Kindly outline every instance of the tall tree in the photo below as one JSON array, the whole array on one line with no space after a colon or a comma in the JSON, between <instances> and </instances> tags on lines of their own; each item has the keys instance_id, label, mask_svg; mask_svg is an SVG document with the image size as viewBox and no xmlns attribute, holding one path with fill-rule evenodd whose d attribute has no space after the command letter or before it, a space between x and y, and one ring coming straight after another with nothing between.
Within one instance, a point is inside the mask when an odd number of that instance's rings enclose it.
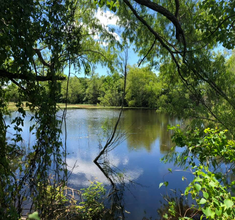
<instances>
[{"instance_id":1,"label":"tall tree","mask_svg":"<svg viewBox=\"0 0 235 220\"><path fill-rule=\"evenodd\" d=\"M128 68L127 81L126 101L127 101L129 107L148 107L153 108L157 106L157 99L160 88L161 89L158 83L157 76L152 72L151 71L149 67L139 68L135 66L133 67L129 66Z\"/></svg>"},{"instance_id":2,"label":"tall tree","mask_svg":"<svg viewBox=\"0 0 235 220\"><path fill-rule=\"evenodd\" d=\"M101 105L108 106L121 106L122 97L123 89L123 80L119 74L115 73L113 74L109 76L109 75L104 78L101 90L101 97L99 98L100 102Z\"/></svg>"},{"instance_id":3,"label":"tall tree","mask_svg":"<svg viewBox=\"0 0 235 220\"><path fill-rule=\"evenodd\" d=\"M85 96L85 94L86 88L84 84L82 84L81 79L82 78L72 77L69 80L69 86L67 89L67 83L66 81L62 82L61 89L61 101L65 103L67 102L70 103L83 103Z\"/></svg>"},{"instance_id":4,"label":"tall tree","mask_svg":"<svg viewBox=\"0 0 235 220\"><path fill-rule=\"evenodd\" d=\"M101 77L100 79L98 76L98 74L94 74L90 79L88 83L88 85L86 91L86 95L84 99L85 100L90 104L97 104L101 101L99 99L101 95L101 90L103 81Z\"/></svg>"}]
</instances>

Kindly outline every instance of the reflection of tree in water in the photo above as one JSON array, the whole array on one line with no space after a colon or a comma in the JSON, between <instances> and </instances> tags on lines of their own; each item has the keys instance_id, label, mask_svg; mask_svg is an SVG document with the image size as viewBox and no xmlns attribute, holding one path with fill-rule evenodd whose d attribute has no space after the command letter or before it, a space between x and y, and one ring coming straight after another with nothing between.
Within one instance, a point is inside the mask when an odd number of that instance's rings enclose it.
<instances>
[{"instance_id":1,"label":"reflection of tree in water","mask_svg":"<svg viewBox=\"0 0 235 220\"><path fill-rule=\"evenodd\" d=\"M118 115L112 113L112 115L107 111L106 117L99 117L95 114L88 122L90 131L92 134L95 130L93 129L96 128L96 133L99 132L100 144L100 153L94 161L97 166L109 181L112 187L108 196L109 201L107 205L110 210L106 219L116 219L125 218L125 212L128 213L124 208L123 194L129 184L125 184L127 180L124 173L116 167L112 165L112 161L109 161L108 157L108 153L114 149L124 139L127 141L128 147L131 151L134 148L144 148L150 152L156 140L159 139L160 144L159 144L161 152L168 152L172 145L170 139L171 133L167 131L167 126L176 124L178 122L174 119L164 114L155 113L157 112L150 110L125 110L121 118L119 126L116 128L115 133L113 133L116 121ZM114 134L113 140L110 138ZM96 120L97 116L100 120ZM103 143L105 139L107 143Z\"/></svg>"},{"instance_id":2,"label":"reflection of tree in water","mask_svg":"<svg viewBox=\"0 0 235 220\"><path fill-rule=\"evenodd\" d=\"M88 133L98 135L100 139L105 139L110 135L118 117L119 110L114 110L108 111L110 110L106 110L98 109L100 110L93 109L89 109L90 113L92 115L91 117L87 117L87 122ZM119 130L120 128L122 126L119 126Z\"/></svg>"},{"instance_id":3,"label":"reflection of tree in water","mask_svg":"<svg viewBox=\"0 0 235 220\"><path fill-rule=\"evenodd\" d=\"M107 207L110 211L105 214L104 219L125 219L125 214L123 195L125 190L125 186L124 175L118 168L113 166L108 159L107 155L102 155L102 157L100 161L94 161L94 162L99 168L103 174L104 174L111 184L111 187L109 191L108 196Z\"/></svg>"},{"instance_id":4,"label":"reflection of tree in water","mask_svg":"<svg viewBox=\"0 0 235 220\"><path fill-rule=\"evenodd\" d=\"M126 134L127 143L129 150L134 150L144 148L149 152L152 150L154 142L159 138L160 152L162 153L169 152L171 147L172 147L171 136L172 135L171 131L167 131L167 125L174 125L180 122L176 119L163 113L158 113L154 110L125 110L120 121L120 125L118 128L119 131ZM107 111L106 117L99 117L99 115L96 115L96 111L94 111L94 116L88 119L88 125L89 133L92 134L96 133L101 139L104 135L109 136L118 116L117 112L111 111ZM102 133L105 132L106 134Z\"/></svg>"},{"instance_id":5,"label":"reflection of tree in water","mask_svg":"<svg viewBox=\"0 0 235 220\"><path fill-rule=\"evenodd\" d=\"M124 128L128 134L127 140L128 144L128 147L130 150L144 148L149 152L152 150L153 144L157 138L159 138L160 144L160 152L168 152L172 146L171 139L171 133L167 131L167 126L176 124L177 121L173 118L164 114L157 113L153 110L125 110L123 118L124 123ZM131 130L131 133L127 132Z\"/></svg>"},{"instance_id":6,"label":"reflection of tree in water","mask_svg":"<svg viewBox=\"0 0 235 220\"><path fill-rule=\"evenodd\" d=\"M160 136L160 151L161 153L165 153L169 152L171 148L173 145L171 138L172 132L173 131L167 131L167 126L168 125L164 124L164 128L161 129L163 129ZM171 123L170 121L169 123Z\"/></svg>"},{"instance_id":7,"label":"reflection of tree in water","mask_svg":"<svg viewBox=\"0 0 235 220\"><path fill-rule=\"evenodd\" d=\"M105 128L104 129L108 132L104 135L107 135L107 139L106 142L103 147L101 146L100 145L101 150L100 152L94 160L94 162L100 170L110 182L112 187L110 192L108 196L109 200L108 204L110 204L110 212L106 213L109 215L104 218L107 219L124 219L125 217L125 213L124 204L123 195L125 188L126 190L125 183L127 179L127 178L124 173L124 172L119 169L111 164L108 158L108 153L114 149L114 148L120 144L126 136L125 132L123 133L118 127L123 111L123 107L119 113L119 114L113 129L109 128L109 123L104 124Z\"/></svg>"}]
</instances>

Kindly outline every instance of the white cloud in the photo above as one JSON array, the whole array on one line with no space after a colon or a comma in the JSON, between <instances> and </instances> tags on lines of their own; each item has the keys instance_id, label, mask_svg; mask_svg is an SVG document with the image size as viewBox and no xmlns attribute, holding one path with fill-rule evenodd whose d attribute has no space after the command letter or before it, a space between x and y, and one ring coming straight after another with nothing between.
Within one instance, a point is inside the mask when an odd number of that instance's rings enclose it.
<instances>
[{"instance_id":1,"label":"white cloud","mask_svg":"<svg viewBox=\"0 0 235 220\"><path fill-rule=\"evenodd\" d=\"M123 159L123 165L127 165L129 163L129 159L127 157Z\"/></svg>"},{"instance_id":2,"label":"white cloud","mask_svg":"<svg viewBox=\"0 0 235 220\"><path fill-rule=\"evenodd\" d=\"M105 11L105 12L103 11L99 8L95 16L96 18L100 20L101 24L105 26L111 25L115 25L116 26L119 20L118 16L114 15L113 13L109 11Z\"/></svg>"},{"instance_id":3,"label":"white cloud","mask_svg":"<svg viewBox=\"0 0 235 220\"><path fill-rule=\"evenodd\" d=\"M117 26L117 24L119 20L118 16L114 15L112 12L108 11L103 11L99 8L96 13L95 16L100 22L104 29L105 28L109 34L113 35L113 37L117 40L115 41L120 41L120 37L117 33L113 32L110 31L109 28L110 25ZM100 42L103 46L107 46L109 44L106 42L101 42L100 40ZM96 34L94 37L94 39L99 39L99 34Z\"/></svg>"},{"instance_id":4,"label":"white cloud","mask_svg":"<svg viewBox=\"0 0 235 220\"><path fill-rule=\"evenodd\" d=\"M67 158L68 169L70 170L74 165L76 162L76 166L72 171L73 175L69 178L69 183L77 186L81 186L85 187L90 185L89 181L93 181L96 180L105 184L109 185L110 183L109 181L96 165L94 163L92 160L83 160L81 157L77 156L78 157L71 158ZM142 169L137 169L137 168L133 170L127 169L126 169L123 174L124 174L124 182L129 182L129 180L134 180L138 179L139 176L142 175L143 171ZM124 158L124 159L116 157L115 155L110 154L109 157L110 161L112 161L112 165L116 167L118 167L118 165L123 164L127 165L129 161L128 158Z\"/></svg>"}]
</instances>

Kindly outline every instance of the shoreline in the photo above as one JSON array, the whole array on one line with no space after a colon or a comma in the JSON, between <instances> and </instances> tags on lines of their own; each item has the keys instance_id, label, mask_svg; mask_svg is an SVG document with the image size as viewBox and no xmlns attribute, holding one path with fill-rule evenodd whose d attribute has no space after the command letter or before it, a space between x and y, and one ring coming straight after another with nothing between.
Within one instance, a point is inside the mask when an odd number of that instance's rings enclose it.
<instances>
[{"instance_id":1,"label":"shoreline","mask_svg":"<svg viewBox=\"0 0 235 220\"><path fill-rule=\"evenodd\" d=\"M67 109L119 109L117 110L121 109L121 106L106 106L91 104L67 104ZM124 107L125 110L132 110L130 109L137 110L156 110L156 109L145 107ZM14 105L16 104L12 102L9 102L8 105L8 110L13 111L17 111L18 108ZM60 109L65 109L66 105L65 103L57 103L57 107ZM30 108L26 107L26 102L23 102L23 106L24 110L28 111L29 109Z\"/></svg>"}]
</instances>

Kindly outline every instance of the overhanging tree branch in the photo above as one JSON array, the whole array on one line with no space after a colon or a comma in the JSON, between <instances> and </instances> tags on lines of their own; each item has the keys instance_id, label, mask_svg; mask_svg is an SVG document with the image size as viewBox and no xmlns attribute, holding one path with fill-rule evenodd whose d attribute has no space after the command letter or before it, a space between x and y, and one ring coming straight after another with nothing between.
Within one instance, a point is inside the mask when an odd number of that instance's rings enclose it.
<instances>
[{"instance_id":1,"label":"overhanging tree branch","mask_svg":"<svg viewBox=\"0 0 235 220\"><path fill-rule=\"evenodd\" d=\"M168 20L172 22L176 29L176 38L179 42L180 41L180 37L181 35L184 47L184 55L182 56L185 56L186 46L186 41L185 37L184 32L176 16L174 15L169 11L165 8L161 6L154 2L152 2L148 0L133 0L136 2L141 5L145 6L161 14L167 18ZM178 13L179 5L177 0L176 3L176 10L175 14L177 15Z\"/></svg>"},{"instance_id":2,"label":"overhanging tree branch","mask_svg":"<svg viewBox=\"0 0 235 220\"><path fill-rule=\"evenodd\" d=\"M178 17L179 9L179 0L175 0L175 7L176 5L175 15L176 19Z\"/></svg>"},{"instance_id":3,"label":"overhanging tree branch","mask_svg":"<svg viewBox=\"0 0 235 220\"><path fill-rule=\"evenodd\" d=\"M138 20L146 27L147 27L149 31L153 34L158 41L170 54L173 60L176 65L178 73L181 78L183 82L187 87L192 94L197 94L197 92L194 87L190 84L188 83L187 79L185 79L183 75L182 75L180 63L179 63L174 55L174 52L170 49L172 48L168 47L167 42L165 43L162 37L141 17L133 7L128 0L124 0L125 4L129 7ZM213 81L213 83L205 79L197 70L190 68L193 72L196 75L201 79L208 83L217 93L227 100L230 105L234 107L234 103L220 90L218 88L215 84ZM202 99L200 99L200 101L208 110L208 107ZM221 122L211 110L210 112L217 120ZM183 62L187 67L188 65L188 64L186 60L184 58ZM144 3L145 2L149 2L151 1L145 0L143 0ZM186 46L184 49L184 54L186 50ZM140 0L134 0L137 2ZM141 0L139 1L142 2Z\"/></svg>"},{"instance_id":4,"label":"overhanging tree branch","mask_svg":"<svg viewBox=\"0 0 235 220\"><path fill-rule=\"evenodd\" d=\"M124 0L125 4L129 7L138 20L152 33L159 42L170 54L173 60L177 67L178 72L181 78L186 85L189 86L188 82L187 81L183 76L181 72L179 63L177 62L176 58L173 53L173 52L163 40L161 36L154 30L152 28L140 15L139 16L136 10L135 10L128 0Z\"/></svg>"},{"instance_id":5,"label":"overhanging tree branch","mask_svg":"<svg viewBox=\"0 0 235 220\"><path fill-rule=\"evenodd\" d=\"M20 88L26 92L28 92L25 88L21 86L18 82L13 79L11 79L12 82Z\"/></svg>"},{"instance_id":6,"label":"overhanging tree branch","mask_svg":"<svg viewBox=\"0 0 235 220\"><path fill-rule=\"evenodd\" d=\"M8 78L9 80L16 79L27 80L44 81L51 81L52 79L53 78L50 76L38 76L31 74L21 74L11 73L5 70L0 70L0 77L4 78ZM67 78L65 77L59 76L55 76L53 79L58 80L64 80Z\"/></svg>"}]
</instances>

